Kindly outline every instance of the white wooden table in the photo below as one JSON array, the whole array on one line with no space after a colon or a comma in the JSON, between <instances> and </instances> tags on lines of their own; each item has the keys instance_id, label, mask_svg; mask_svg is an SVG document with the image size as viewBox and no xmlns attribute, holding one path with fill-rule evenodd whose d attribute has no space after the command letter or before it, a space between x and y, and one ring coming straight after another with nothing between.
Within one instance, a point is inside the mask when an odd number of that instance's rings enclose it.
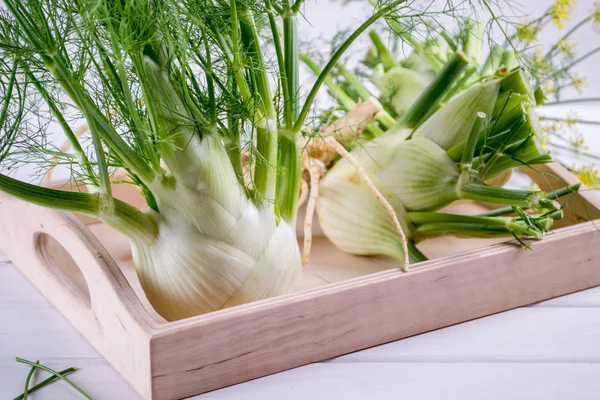
<instances>
[{"instance_id":1,"label":"white wooden table","mask_svg":"<svg viewBox=\"0 0 600 400\"><path fill-rule=\"evenodd\" d=\"M380 346L327 361L299 368L196 397L202 400L231 399L412 399L544 399L600 399L600 287L586 291ZM20 394L29 368L14 361L15 356L41 362L57 370L73 366L82 368L69 377L97 400L128 400L140 398L113 369L11 264L0 262L0 399L11 399ZM55 382L31 397L36 400L53 399L80 399L79 395L62 382ZM37 382L42 373L37 374Z\"/></svg>"}]
</instances>

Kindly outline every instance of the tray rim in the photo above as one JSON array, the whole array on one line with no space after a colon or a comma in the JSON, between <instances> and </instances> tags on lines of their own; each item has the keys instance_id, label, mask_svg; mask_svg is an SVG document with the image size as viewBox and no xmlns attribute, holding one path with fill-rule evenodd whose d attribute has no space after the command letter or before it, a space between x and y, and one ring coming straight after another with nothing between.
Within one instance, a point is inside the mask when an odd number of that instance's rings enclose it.
<instances>
[{"instance_id":1,"label":"tray rim","mask_svg":"<svg viewBox=\"0 0 600 400\"><path fill-rule=\"evenodd\" d=\"M505 243L501 243L430 260L414 266L408 274L395 269L377 272L314 288L171 322L158 322L141 304L134 307L132 303L139 303L140 299L133 291L124 276L112 276L116 270L123 275L112 256L83 222L71 213L44 209L0 194L0 215L5 207L4 213L10 219L12 214L6 208L14 209L12 213L26 212L29 219L16 229L15 235L22 235L26 242L39 233L46 233L58 240L68 238L77 243L70 243L69 254L78 253L76 260L91 290L90 277L99 277L110 290L100 296L116 296L107 305L92 301L94 307L87 310L67 302L72 299L62 293L52 293L60 288L57 283L47 282L37 276L43 262L37 254L25 254L12 258L22 260L28 265L15 264L26 276L125 378L144 398L161 399L178 398L161 392L155 386L156 349L166 338L202 328L208 328L229 321L243 320L254 314L287 308L340 294L358 292L365 288L374 288L415 277L433 274L457 264L515 253L515 249ZM574 225L553 230L544 241L531 241L532 247L545 247L544 243L580 235L593 235L600 231L600 198L584 191L572 205L573 215L566 214L566 219ZM557 164L549 164L529 171L545 191L552 186L547 178L547 174L557 177L555 184L571 184L577 182L574 176ZM116 345L115 338L104 338L107 328L114 325L117 320L128 334L130 329L138 343L120 343ZM221 382L208 387L179 392L188 395L203 392L247 380L233 377L220 378ZM351 350L357 350L404 337L400 335L384 340L375 340ZM138 357L139 367L130 367L122 358L133 355ZM337 351L330 354L325 352L321 359L345 353ZM254 377L262 376L292 367L286 366ZM577 222L587 216L599 218L582 223ZM32 242L23 247L35 252ZM600 285L600 276L591 286ZM98 322L100 328L87 326ZM3 235L12 236L0 230L0 240ZM465 321L462 319L443 326ZM318 359L312 358L306 362L313 362ZM56 237L56 232L66 237ZM95 288L97 296L101 289ZM129 299L132 293L136 299ZM82 265L81 260L90 265ZM3 202L4 196L9 201Z\"/></svg>"}]
</instances>

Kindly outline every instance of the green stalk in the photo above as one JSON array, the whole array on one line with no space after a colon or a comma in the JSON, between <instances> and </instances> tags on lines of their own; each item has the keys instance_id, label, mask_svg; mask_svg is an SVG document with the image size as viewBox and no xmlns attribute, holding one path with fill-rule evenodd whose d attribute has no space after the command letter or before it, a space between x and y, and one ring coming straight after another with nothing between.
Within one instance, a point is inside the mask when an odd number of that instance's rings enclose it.
<instances>
[{"instance_id":1,"label":"green stalk","mask_svg":"<svg viewBox=\"0 0 600 400\"><path fill-rule=\"evenodd\" d=\"M356 107L357 103L338 85L328 76L324 80L325 85L326 85L331 96L343 107L348 111L350 111ZM299 53L300 60L318 77L322 71L305 53ZM374 124L370 124L365 127L366 131L370 133L375 137L382 135L384 132L380 127ZM393 121L395 122L391 116L392 120L389 120L386 116L387 112L384 111L377 114L376 120L386 127Z\"/></svg>"},{"instance_id":2,"label":"green stalk","mask_svg":"<svg viewBox=\"0 0 600 400\"><path fill-rule=\"evenodd\" d=\"M531 236L537 238L541 238L540 233L519 223L509 222L502 226L485 225L474 223L463 223L442 222L438 223L421 225L415 229L421 239L432 238L441 236L445 236L449 234L462 235L470 237L498 237L520 235Z\"/></svg>"},{"instance_id":3,"label":"green stalk","mask_svg":"<svg viewBox=\"0 0 600 400\"><path fill-rule=\"evenodd\" d=\"M56 375L52 375L29 389L29 394L31 394L38 390L59 379L59 376L65 376L77 370L76 368L71 367L58 372ZM25 393L23 393L12 400L25 400ZM35 368L37 369L37 367L32 367L32 369Z\"/></svg>"},{"instance_id":4,"label":"green stalk","mask_svg":"<svg viewBox=\"0 0 600 400\"><path fill-rule=\"evenodd\" d=\"M511 50L505 50L502 54L501 61L501 65L506 67L510 70L516 66L518 66L518 63L515 51Z\"/></svg>"},{"instance_id":5,"label":"green stalk","mask_svg":"<svg viewBox=\"0 0 600 400\"><path fill-rule=\"evenodd\" d=\"M302 4L304 3L304 0L296 0L292 7L291 6L291 11L295 13L298 13Z\"/></svg>"},{"instance_id":6,"label":"green stalk","mask_svg":"<svg viewBox=\"0 0 600 400\"><path fill-rule=\"evenodd\" d=\"M273 39L278 64L280 84L283 96L284 116L284 123L286 127L291 128L293 124L293 116L290 108L291 106L290 95L288 86L288 82L286 70L286 65L281 44L279 30L275 17L275 14L273 6L270 0L265 1L267 16L268 14L269 23Z\"/></svg>"},{"instance_id":7,"label":"green stalk","mask_svg":"<svg viewBox=\"0 0 600 400\"><path fill-rule=\"evenodd\" d=\"M501 45L496 45L491 48L489 53L480 71L482 76L493 75L497 69L501 66L501 62L502 56L504 49Z\"/></svg>"},{"instance_id":8,"label":"green stalk","mask_svg":"<svg viewBox=\"0 0 600 400\"><path fill-rule=\"evenodd\" d=\"M257 149L262 159L256 164L254 182L259 195L255 198L258 202L260 197L269 200L275 200L276 196L278 149L277 119L271 95L270 86L260 46L260 40L256 29L256 25L253 17L249 10L238 10L237 13L240 24L242 42L246 48L247 52L253 63L252 71L258 97L259 106L264 118L257 120ZM288 76L288 80L293 78Z\"/></svg>"},{"instance_id":9,"label":"green stalk","mask_svg":"<svg viewBox=\"0 0 600 400\"><path fill-rule=\"evenodd\" d=\"M341 64L336 64L336 68L338 71L346 80L358 93L362 100L365 101L372 96L366 88L357 78L356 76ZM395 125L396 121L387 111L381 110L376 116L375 118L386 130L390 128Z\"/></svg>"},{"instance_id":10,"label":"green stalk","mask_svg":"<svg viewBox=\"0 0 600 400\"><path fill-rule=\"evenodd\" d=\"M157 228L151 217L125 202L115 199L111 210L103 204L104 198L96 194L77 192L71 192L46 188L16 180L0 173L0 191L30 203L44 207L60 210L75 212L95 217L100 219L131 237L139 238L151 242L157 234Z\"/></svg>"},{"instance_id":11,"label":"green stalk","mask_svg":"<svg viewBox=\"0 0 600 400\"><path fill-rule=\"evenodd\" d=\"M299 62L296 15L292 13L285 13L283 17L284 47L284 56L285 68L284 68L288 89L288 103L289 101L288 112L291 114L285 118L286 122L286 128L292 128L300 110L299 105Z\"/></svg>"},{"instance_id":12,"label":"green stalk","mask_svg":"<svg viewBox=\"0 0 600 400\"><path fill-rule=\"evenodd\" d=\"M301 150L294 136L284 134L279 134L279 141L278 145L280 150L279 167L284 171L279 177L277 184L277 193L276 202L278 206L281 217L293 226L296 219L302 174L301 157Z\"/></svg>"},{"instance_id":13,"label":"green stalk","mask_svg":"<svg viewBox=\"0 0 600 400\"><path fill-rule=\"evenodd\" d=\"M412 240L409 240L407 243L409 258L410 263L413 264L420 262L427 261L428 259L416 246Z\"/></svg>"},{"instance_id":14,"label":"green stalk","mask_svg":"<svg viewBox=\"0 0 600 400\"><path fill-rule=\"evenodd\" d=\"M311 89L304 103L304 105L293 128L294 133L300 131L311 107L321 86L330 72L334 67L341 57L354 41L370 26L380 18L406 0L396 0L389 5L379 10L362 24L340 45L324 68Z\"/></svg>"},{"instance_id":15,"label":"green stalk","mask_svg":"<svg viewBox=\"0 0 600 400\"><path fill-rule=\"evenodd\" d=\"M544 197L543 192L509 189L482 184L470 183L458 189L460 198L484 202L499 204L505 204L517 207L526 208L542 208L559 209L560 207L556 202L549 200Z\"/></svg>"},{"instance_id":16,"label":"green stalk","mask_svg":"<svg viewBox=\"0 0 600 400\"><path fill-rule=\"evenodd\" d=\"M324 82L328 89L332 97L339 103L348 110L351 110L357 106L357 104L340 86L335 83L331 77L327 76L324 78ZM321 68L307 55L301 52L299 55L300 60L318 77L322 74Z\"/></svg>"},{"instance_id":17,"label":"green stalk","mask_svg":"<svg viewBox=\"0 0 600 400\"><path fill-rule=\"evenodd\" d=\"M64 381L68 384L85 398L89 400L93 399L86 393L71 381L62 374L47 367L38 363L33 363L33 362L16 357L15 359L17 362L29 365L33 367L41 369L56 376L60 379Z\"/></svg>"},{"instance_id":18,"label":"green stalk","mask_svg":"<svg viewBox=\"0 0 600 400\"><path fill-rule=\"evenodd\" d=\"M472 164L476 146L483 123L486 117L485 113L478 112L470 133L468 137L465 145L463 151L462 158L460 166L460 170L464 172L470 173L470 169Z\"/></svg>"},{"instance_id":19,"label":"green stalk","mask_svg":"<svg viewBox=\"0 0 600 400\"><path fill-rule=\"evenodd\" d=\"M228 107L227 114L227 139L225 142L225 146L238 181L242 187L246 187L244 183L244 177L241 158L241 154L242 150L240 140L240 125L238 117L234 113L232 109ZM235 79L230 77L230 81L229 84L231 88L231 93L236 96L237 93L237 88L235 84Z\"/></svg>"},{"instance_id":20,"label":"green stalk","mask_svg":"<svg viewBox=\"0 0 600 400\"><path fill-rule=\"evenodd\" d=\"M581 185L580 182L576 184L570 185L560 189L554 191L547 194L546 197L547 200L556 200L561 197L578 191ZM514 208L509 206L510 207L505 207L478 214L476 216L487 217L491 217L502 216L514 213Z\"/></svg>"},{"instance_id":21,"label":"green stalk","mask_svg":"<svg viewBox=\"0 0 600 400\"><path fill-rule=\"evenodd\" d=\"M387 71L395 67L399 66L399 64L389 51L378 34L374 29L369 32L369 36L377 51L384 67L384 70Z\"/></svg>"},{"instance_id":22,"label":"green stalk","mask_svg":"<svg viewBox=\"0 0 600 400\"><path fill-rule=\"evenodd\" d=\"M120 91L124 95L125 106L130 116L134 126L133 130L147 156L152 160L154 171L160 170L160 161L155 148L152 142L140 137L140 133L146 129L146 125L142 121L138 113L137 107L135 106L130 88L127 81L127 75L125 67L125 62L122 55L122 49L118 41L116 33L112 24L106 24L106 28L110 36L110 43L113 49L113 53L116 58L117 66L116 68L107 55L107 52L102 41L94 31L92 35L93 39L101 54L102 60L111 76L112 80L117 84ZM103 5L104 16L108 21L110 18L110 14L104 3ZM90 56L95 57L91 53Z\"/></svg>"},{"instance_id":23,"label":"green stalk","mask_svg":"<svg viewBox=\"0 0 600 400\"><path fill-rule=\"evenodd\" d=\"M26 379L24 387L23 399L26 400L27 400L29 392L29 386L31 379L37 368L34 366L32 367L31 367L30 371L27 376ZM39 360L38 360L34 363L38 364L39 362Z\"/></svg>"},{"instance_id":24,"label":"green stalk","mask_svg":"<svg viewBox=\"0 0 600 400\"><path fill-rule=\"evenodd\" d=\"M432 113L434 112L437 106L443 98L446 93L452 86L464 71L469 62L468 57L461 51L455 53L432 82L427 87L416 101L402 117L397 123L403 127L414 129Z\"/></svg>"},{"instance_id":25,"label":"green stalk","mask_svg":"<svg viewBox=\"0 0 600 400\"><path fill-rule=\"evenodd\" d=\"M542 233L539 229L529 226L523 221L516 221L511 218L473 216L430 212L410 212L409 216L411 220L416 226L417 233L422 237L432 237L441 236L450 232L461 232L468 235L477 237L479 235L485 236L510 235L514 234L521 235L526 235L540 238Z\"/></svg>"},{"instance_id":26,"label":"green stalk","mask_svg":"<svg viewBox=\"0 0 600 400\"><path fill-rule=\"evenodd\" d=\"M207 36L203 32L203 39L205 47L206 55L206 68L204 69L208 95L209 103L210 124L216 123L218 117L216 107L216 102L214 82L213 73L212 62L212 58L210 53L210 49ZM199 109L197 112L198 115L202 115ZM186 84L181 85L185 88L187 88Z\"/></svg>"}]
</instances>

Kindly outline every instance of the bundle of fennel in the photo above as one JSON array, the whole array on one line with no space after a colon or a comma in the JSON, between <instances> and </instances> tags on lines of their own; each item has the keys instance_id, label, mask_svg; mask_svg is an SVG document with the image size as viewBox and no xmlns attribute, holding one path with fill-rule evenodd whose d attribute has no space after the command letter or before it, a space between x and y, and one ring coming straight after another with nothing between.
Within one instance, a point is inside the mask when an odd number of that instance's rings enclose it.
<instances>
[{"instance_id":1,"label":"bundle of fennel","mask_svg":"<svg viewBox=\"0 0 600 400\"><path fill-rule=\"evenodd\" d=\"M301 103L299 95L297 21L302 0L293 3L264 1L175 0L6 0L0 19L0 75L2 93L0 159L5 167L33 160L43 163L70 164L73 176L87 185L86 193L48 189L0 174L0 191L38 205L90 215L124 233L129 239L138 276L149 302L166 320L175 320L287 292L300 276L300 255L294 230L301 177L299 139L301 129L328 69ZM132 183L139 186L149 208L143 212L112 196L110 174L118 167L126 170ZM384 4L349 36L330 60L331 69L351 43L377 19L389 15L402 0ZM51 123L59 125L72 146L73 153L61 152L47 143L46 136ZM85 147L71 127L83 118L89 127L92 146ZM271 46L262 36L272 37L276 62L274 66L265 61ZM245 169L242 154L250 159ZM280 21L284 27L281 36L277 26ZM278 89L271 86L275 77Z\"/></svg>"},{"instance_id":2,"label":"bundle of fennel","mask_svg":"<svg viewBox=\"0 0 600 400\"><path fill-rule=\"evenodd\" d=\"M365 133L362 141L333 136L317 139L331 144L340 141L355 149L350 153L354 163L342 158L327 170L314 171L310 163L332 164L334 160L308 144L305 168L311 174L325 175L323 179L311 179L311 190L318 190L318 196L311 195L323 233L339 248L349 253L362 255L383 254L394 257L405 265L426 259L414 244L425 239L449 234L464 237L484 237L513 236L523 244L521 237L543 238L555 219L562 218L561 206L555 199L578 188L573 186L550 194L534 190L518 190L502 188L514 167L547 163L553 160L542 145L540 124L534 109L543 96L539 87L534 90L528 74L518 64L514 52L507 50L500 54L496 47L480 66L483 32L481 24L470 22L460 34L460 39L453 47L441 45L441 39L423 44L406 59L398 62L373 30L370 35L374 45L365 61L373 67L372 81L379 89L380 108L374 108L372 119L363 121L359 130ZM373 102L373 95L357 77L342 65L337 65L336 73L325 82L342 109L354 110L361 101ZM505 209L475 216L435 212L460 199L507 205ZM301 55L302 60L317 74L322 71L307 55ZM313 206L309 202L306 229L310 228ZM305 243L304 261L308 261L309 243Z\"/></svg>"},{"instance_id":3,"label":"bundle of fennel","mask_svg":"<svg viewBox=\"0 0 600 400\"><path fill-rule=\"evenodd\" d=\"M397 11L403 1L384 2L337 48L303 101L300 97L297 16L303 1L173 0L5 0L7 11L0 12L0 78L3 102L0 111L0 164L9 168L24 162L71 165L73 176L88 187L84 194L44 188L0 174L0 191L34 204L93 216L125 234L130 240L137 273L149 302L166 320L175 320L287 292L299 278L301 261L295 230L302 171L301 134L321 84L331 84L328 75L354 40L382 16L389 22L402 20ZM541 193L510 191L480 183L519 163L516 156L540 163L549 159L528 131L535 126L527 78L517 69L452 91L466 64L464 56L457 52L425 91L425 95L400 118L382 110L357 122L360 126L374 118L377 122L364 128L374 140L350 154L341 144L333 149L345 158L327 173L319 200L320 214L333 217L326 233L342 249L359 254L385 253L400 258L424 259L413 244L418 237L477 230L487 235L508 234L542 237L554 218L560 217L559 205ZM430 212L458 198L477 198L515 206L520 217L467 220ZM148 208L143 211L112 197L110 174L119 167L126 170L132 183L140 187ZM477 106L457 106L470 122L451 126L446 123L452 102L436 110L445 99L476 102ZM67 153L48 144L47 135L52 123L62 129L74 152ZM387 168L374 171L366 155L383 145L390 151L380 155ZM381 179L412 179L430 192L420 195L409 185L394 185ZM71 127L83 118L90 130L88 147ZM404 154L411 155L420 177L395 161ZM350 228L362 237L343 244L336 237L336 232L346 237ZM405 231L410 243L400 239L405 250L399 251L398 241ZM363 203L365 189L378 195ZM538 210L535 216L522 211L530 206Z\"/></svg>"}]
</instances>

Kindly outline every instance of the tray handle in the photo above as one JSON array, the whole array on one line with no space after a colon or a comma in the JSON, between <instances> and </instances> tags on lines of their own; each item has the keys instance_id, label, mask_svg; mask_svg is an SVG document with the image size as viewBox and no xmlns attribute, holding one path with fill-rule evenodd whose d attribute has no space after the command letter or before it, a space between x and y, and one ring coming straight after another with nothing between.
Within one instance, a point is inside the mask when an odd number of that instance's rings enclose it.
<instances>
[{"instance_id":1,"label":"tray handle","mask_svg":"<svg viewBox=\"0 0 600 400\"><path fill-rule=\"evenodd\" d=\"M149 368L149 364L144 366L144 354L148 352L150 338L153 332L164 320L146 309L116 263L104 247L85 225L72 214L47 209L24 202L0 193L0 248L19 269L66 318L125 376L141 379L147 374L138 373L140 368ZM137 388L146 387L148 382L138 382Z\"/></svg>"}]
</instances>

